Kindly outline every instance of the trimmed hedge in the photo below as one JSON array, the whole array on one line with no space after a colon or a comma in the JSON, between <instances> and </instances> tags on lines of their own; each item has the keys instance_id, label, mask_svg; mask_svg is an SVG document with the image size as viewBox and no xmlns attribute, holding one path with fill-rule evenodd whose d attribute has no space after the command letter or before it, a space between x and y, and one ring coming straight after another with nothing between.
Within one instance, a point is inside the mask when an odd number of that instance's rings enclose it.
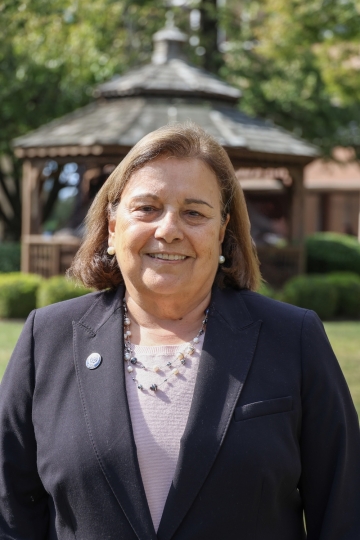
<instances>
[{"instance_id":1,"label":"trimmed hedge","mask_svg":"<svg viewBox=\"0 0 360 540\"><path fill-rule=\"evenodd\" d=\"M21 252L20 243L12 242L6 242L4 243L0 243L0 273L16 272L20 271L20 258Z\"/></svg>"},{"instance_id":2,"label":"trimmed hedge","mask_svg":"<svg viewBox=\"0 0 360 540\"><path fill-rule=\"evenodd\" d=\"M41 276L30 274L25 274L18 272L20 273L8 273L0 275L0 317L5 318L26 318L31 311L36 308L36 297L37 291L42 281Z\"/></svg>"},{"instance_id":3,"label":"trimmed hedge","mask_svg":"<svg viewBox=\"0 0 360 540\"><path fill-rule=\"evenodd\" d=\"M339 294L335 285L327 280L324 276L316 275L301 275L293 278L286 283L283 289L282 299L286 302L304 308L314 310L321 319L328 319L334 317L337 309Z\"/></svg>"},{"instance_id":4,"label":"trimmed hedge","mask_svg":"<svg viewBox=\"0 0 360 540\"><path fill-rule=\"evenodd\" d=\"M55 303L77 297L87 294L92 291L82 286L79 286L65 277L61 276L55 276L43 281L37 292L37 307L43 307Z\"/></svg>"},{"instance_id":5,"label":"trimmed hedge","mask_svg":"<svg viewBox=\"0 0 360 540\"><path fill-rule=\"evenodd\" d=\"M360 244L355 237L331 232L326 232L322 233L317 233L306 238L307 268L307 273L327 273L341 271L346 271L353 272L360 275Z\"/></svg>"},{"instance_id":6,"label":"trimmed hedge","mask_svg":"<svg viewBox=\"0 0 360 540\"><path fill-rule=\"evenodd\" d=\"M339 272L326 275L326 281L331 284L337 289L338 295L337 309L335 315L340 316L354 318L360 317L360 276L356 274L348 272Z\"/></svg>"},{"instance_id":7,"label":"trimmed hedge","mask_svg":"<svg viewBox=\"0 0 360 540\"><path fill-rule=\"evenodd\" d=\"M78 286L63 276L57 276L49 279L45 279L33 274L24 274L19 272L17 273L8 273L0 274L0 318L26 318L32 310L38 307L42 307L53 303L81 296L92 291L80 286Z\"/></svg>"},{"instance_id":8,"label":"trimmed hedge","mask_svg":"<svg viewBox=\"0 0 360 540\"><path fill-rule=\"evenodd\" d=\"M338 317L356 318L360 317L360 277L356 274L348 272L339 272L322 275L305 275L294 277L286 283L282 292L282 299L287 302L297 306L314 310L322 320Z\"/></svg>"}]
</instances>

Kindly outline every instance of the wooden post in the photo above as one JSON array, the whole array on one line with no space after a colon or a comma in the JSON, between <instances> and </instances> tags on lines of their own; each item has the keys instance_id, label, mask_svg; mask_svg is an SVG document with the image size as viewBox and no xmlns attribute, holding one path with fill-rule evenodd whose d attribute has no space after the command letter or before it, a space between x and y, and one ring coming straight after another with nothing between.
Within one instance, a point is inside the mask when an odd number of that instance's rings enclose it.
<instances>
[{"instance_id":1,"label":"wooden post","mask_svg":"<svg viewBox=\"0 0 360 540\"><path fill-rule=\"evenodd\" d=\"M293 244L298 245L302 245L304 238L304 213L305 191L303 181L303 168L288 168L293 181L292 190L292 198L290 220L290 239Z\"/></svg>"},{"instance_id":2,"label":"wooden post","mask_svg":"<svg viewBox=\"0 0 360 540\"><path fill-rule=\"evenodd\" d=\"M23 164L22 189L22 238L21 261L21 271L28 273L30 270L30 247L28 239L28 236L32 234L40 234L41 216L40 191L40 176L42 168L40 164L34 164L29 160L25 160Z\"/></svg>"},{"instance_id":3,"label":"wooden post","mask_svg":"<svg viewBox=\"0 0 360 540\"><path fill-rule=\"evenodd\" d=\"M299 248L300 255L299 262L299 273L303 273L305 270L305 259L304 236L304 229L305 195L305 191L303 179L303 167L292 167L288 169L293 181L292 190L292 199L290 219L290 237L291 243Z\"/></svg>"}]
</instances>

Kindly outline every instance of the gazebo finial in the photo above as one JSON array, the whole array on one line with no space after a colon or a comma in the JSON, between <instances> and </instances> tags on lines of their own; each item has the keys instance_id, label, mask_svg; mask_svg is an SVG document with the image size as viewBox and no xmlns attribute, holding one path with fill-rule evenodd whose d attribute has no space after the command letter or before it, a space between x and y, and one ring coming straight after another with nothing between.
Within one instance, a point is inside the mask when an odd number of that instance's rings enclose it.
<instances>
[{"instance_id":1,"label":"gazebo finial","mask_svg":"<svg viewBox=\"0 0 360 540\"><path fill-rule=\"evenodd\" d=\"M154 34L153 38L154 44L154 49L152 57L152 64L164 64L173 59L178 59L187 60L182 49L184 44L187 40L187 36L176 27L174 23L174 14L171 10L166 13L166 23L164 28Z\"/></svg>"},{"instance_id":2,"label":"gazebo finial","mask_svg":"<svg viewBox=\"0 0 360 540\"><path fill-rule=\"evenodd\" d=\"M169 10L170 11L167 11L165 15L166 19L166 28L174 28L175 26L174 20L175 16L173 11Z\"/></svg>"}]
</instances>

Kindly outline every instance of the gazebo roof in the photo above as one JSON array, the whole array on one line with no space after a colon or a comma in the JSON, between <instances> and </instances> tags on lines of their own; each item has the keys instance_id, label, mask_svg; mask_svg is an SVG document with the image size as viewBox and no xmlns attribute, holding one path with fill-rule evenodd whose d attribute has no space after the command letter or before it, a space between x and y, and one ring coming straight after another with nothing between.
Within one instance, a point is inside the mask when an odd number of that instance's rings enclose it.
<instances>
[{"instance_id":1,"label":"gazebo roof","mask_svg":"<svg viewBox=\"0 0 360 540\"><path fill-rule=\"evenodd\" d=\"M123 76L118 76L98 87L95 91L95 96L109 98L139 95L146 96L166 96L170 94L174 97L198 97L204 99L219 100L225 102L236 103L241 95L240 91L210 73L191 65L179 58L172 58L167 63L159 64L151 63L136 69L131 70Z\"/></svg>"},{"instance_id":2,"label":"gazebo roof","mask_svg":"<svg viewBox=\"0 0 360 540\"><path fill-rule=\"evenodd\" d=\"M14 140L15 151L19 157L44 157L118 154L120 148L130 148L146 134L170 122L192 120L211 134L227 149L274 156L286 156L291 160L308 162L317 155L317 149L313 146L288 132L269 123L246 115L238 110L236 106L241 94L238 89L229 85L213 75L186 62L182 49L186 36L171 24L154 35L155 46L151 63L102 84L94 91L98 99L89 105L41 127L36 130Z\"/></svg>"},{"instance_id":3,"label":"gazebo roof","mask_svg":"<svg viewBox=\"0 0 360 540\"><path fill-rule=\"evenodd\" d=\"M146 134L169 122L191 120L200 125L226 148L242 148L255 152L299 156L316 156L316 149L307 143L283 130L261 120L249 117L230 106L202 103L170 102L158 99L147 99L143 97L137 97L101 102L96 102L43 126L37 130L15 140L15 145L24 149L33 149L33 156L40 155L35 149L52 148L56 156L56 147L99 147L95 153L101 154L109 146L131 147Z\"/></svg>"}]
</instances>

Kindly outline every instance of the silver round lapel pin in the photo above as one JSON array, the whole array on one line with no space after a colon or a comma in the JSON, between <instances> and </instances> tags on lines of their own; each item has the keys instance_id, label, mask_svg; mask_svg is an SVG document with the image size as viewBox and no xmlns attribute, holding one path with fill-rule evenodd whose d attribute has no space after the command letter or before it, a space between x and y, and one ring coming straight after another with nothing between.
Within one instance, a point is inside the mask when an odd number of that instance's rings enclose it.
<instances>
[{"instance_id":1,"label":"silver round lapel pin","mask_svg":"<svg viewBox=\"0 0 360 540\"><path fill-rule=\"evenodd\" d=\"M89 355L86 360L86 367L89 369L96 369L101 364L102 360L102 358L100 354L95 352Z\"/></svg>"}]
</instances>

